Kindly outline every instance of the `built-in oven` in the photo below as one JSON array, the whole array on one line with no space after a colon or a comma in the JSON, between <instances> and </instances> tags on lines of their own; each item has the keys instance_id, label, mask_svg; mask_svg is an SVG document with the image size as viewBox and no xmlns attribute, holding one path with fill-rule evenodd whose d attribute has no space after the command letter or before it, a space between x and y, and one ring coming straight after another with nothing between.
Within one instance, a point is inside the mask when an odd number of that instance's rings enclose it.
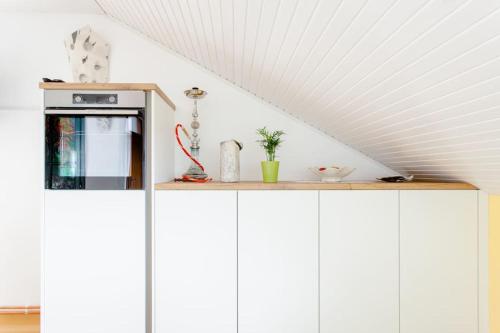
<instances>
[{"instance_id":1,"label":"built-in oven","mask_svg":"<svg viewBox=\"0 0 500 333\"><path fill-rule=\"evenodd\" d=\"M56 190L116 190L143 189L144 185L145 138L144 133L145 93L141 91L107 91L103 92L60 90L46 90L44 98L45 102L45 188Z\"/></svg>"}]
</instances>

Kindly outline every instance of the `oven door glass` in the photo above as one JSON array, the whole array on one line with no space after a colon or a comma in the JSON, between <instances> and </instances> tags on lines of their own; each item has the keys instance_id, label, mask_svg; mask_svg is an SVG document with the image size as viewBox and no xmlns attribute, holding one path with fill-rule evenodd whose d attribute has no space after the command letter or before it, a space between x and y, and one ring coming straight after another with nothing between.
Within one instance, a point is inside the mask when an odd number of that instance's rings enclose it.
<instances>
[{"instance_id":1,"label":"oven door glass","mask_svg":"<svg viewBox=\"0 0 500 333\"><path fill-rule=\"evenodd\" d=\"M143 189L143 152L142 119L138 116L84 116L62 115L46 115L45 148L45 189L83 189L106 190Z\"/></svg>"}]
</instances>

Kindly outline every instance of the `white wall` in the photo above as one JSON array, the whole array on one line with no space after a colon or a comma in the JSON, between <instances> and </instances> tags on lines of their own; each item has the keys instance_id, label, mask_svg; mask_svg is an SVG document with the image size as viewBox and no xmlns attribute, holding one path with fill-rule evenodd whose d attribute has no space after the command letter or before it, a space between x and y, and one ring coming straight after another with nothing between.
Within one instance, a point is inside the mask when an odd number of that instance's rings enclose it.
<instances>
[{"instance_id":1,"label":"white wall","mask_svg":"<svg viewBox=\"0 0 500 333\"><path fill-rule=\"evenodd\" d=\"M0 275L0 305L26 305L38 303L39 281L39 265L40 231L39 227L40 211L40 168L40 160L42 156L38 137L40 133L40 124L33 112L18 110L11 112L0 109Z\"/></svg>"},{"instance_id":2,"label":"white wall","mask_svg":"<svg viewBox=\"0 0 500 333\"><path fill-rule=\"evenodd\" d=\"M177 120L189 126L192 103L183 94L183 90L195 85L208 91L209 95L200 103L201 139L201 159L210 175L218 178L219 141L233 138L241 141L244 145L241 157L242 179L260 179L259 163L265 156L257 144L255 132L257 127L267 126L271 129L283 129L287 134L283 148L278 152L281 162L280 179L315 179L306 167L317 165L334 164L352 166L358 168L350 179L370 179L391 174L390 170L352 149L238 88L196 65L177 56L131 30L101 15L6 14L0 13L0 29L3 46L0 55L0 146L1 157L0 172L0 305L38 304L39 244L38 239L39 193L37 187L40 182L39 173L41 141L36 123L40 110L40 92L36 86L43 76L71 81L70 71L63 43L65 37L79 27L88 24L111 43L111 80L115 82L157 82L178 106L176 113ZM178 174L183 172L189 163L178 151L176 169Z\"/></svg>"}]
</instances>

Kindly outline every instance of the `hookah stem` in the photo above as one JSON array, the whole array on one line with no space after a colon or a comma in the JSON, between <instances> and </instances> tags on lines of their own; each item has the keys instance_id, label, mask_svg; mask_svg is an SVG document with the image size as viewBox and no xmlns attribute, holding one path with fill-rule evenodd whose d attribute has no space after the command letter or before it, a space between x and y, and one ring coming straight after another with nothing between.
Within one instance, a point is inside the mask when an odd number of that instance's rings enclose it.
<instances>
[{"instance_id":1,"label":"hookah stem","mask_svg":"<svg viewBox=\"0 0 500 333\"><path fill-rule=\"evenodd\" d=\"M186 135L186 131L187 132L182 125L183 124L177 124L175 129L176 139L181 149L189 159L190 159L198 166L203 170L201 171L205 171L205 170L202 164L191 155L191 153L186 150L179 137L179 135L178 131L180 127Z\"/></svg>"}]
</instances>

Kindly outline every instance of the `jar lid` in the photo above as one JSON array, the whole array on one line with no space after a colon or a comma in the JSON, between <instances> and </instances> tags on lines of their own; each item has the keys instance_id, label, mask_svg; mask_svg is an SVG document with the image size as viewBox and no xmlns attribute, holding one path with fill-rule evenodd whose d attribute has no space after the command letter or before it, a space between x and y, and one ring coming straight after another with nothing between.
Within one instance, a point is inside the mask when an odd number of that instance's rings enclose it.
<instances>
[{"instance_id":1,"label":"jar lid","mask_svg":"<svg viewBox=\"0 0 500 333\"><path fill-rule=\"evenodd\" d=\"M220 145L231 142L234 142L239 148L239 150L242 150L243 146L243 144L236 140L232 139L230 140L228 140L220 142Z\"/></svg>"}]
</instances>

